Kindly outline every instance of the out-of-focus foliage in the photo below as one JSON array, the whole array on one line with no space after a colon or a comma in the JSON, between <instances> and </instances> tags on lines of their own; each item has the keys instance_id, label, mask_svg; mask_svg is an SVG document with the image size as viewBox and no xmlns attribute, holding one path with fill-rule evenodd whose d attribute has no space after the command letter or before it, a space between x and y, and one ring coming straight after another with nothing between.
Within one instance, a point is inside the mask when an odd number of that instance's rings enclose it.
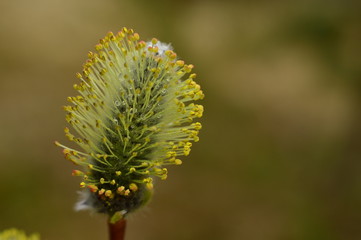
<instances>
[{"instance_id":1,"label":"out-of-focus foliage","mask_svg":"<svg viewBox=\"0 0 361 240\"><path fill-rule=\"evenodd\" d=\"M31 235L32 236L27 236L23 231L12 228L13 229L8 229L1 232L0 233L0 240L39 240L39 236L35 234Z\"/></svg>"},{"instance_id":2,"label":"out-of-focus foliage","mask_svg":"<svg viewBox=\"0 0 361 240\"><path fill-rule=\"evenodd\" d=\"M217 239L234 240L325 239L361 239L361 163L360 159L361 115L359 108L361 100L361 18L359 1L230 1L186 1L56 0L0 1L0 111L0 170L0 230L15 226L30 232L39 232L44 239L55 240L72 239L105 239L106 231L105 218L98 216L89 216L88 212L75 213L72 208L77 198L78 179L71 177L72 167L52 144L55 139L62 140L64 121L61 106L66 104L64 97L75 94L68 86L76 81L75 74L86 58L86 54L107 31L116 31L125 26L136 29L145 41L155 37L165 42L171 42L180 58L195 65L198 80L206 95L201 141L193 146L191 157L176 171L171 167L167 182L158 181L154 198L148 209L137 214L128 222L127 239Z\"/></svg>"}]
</instances>

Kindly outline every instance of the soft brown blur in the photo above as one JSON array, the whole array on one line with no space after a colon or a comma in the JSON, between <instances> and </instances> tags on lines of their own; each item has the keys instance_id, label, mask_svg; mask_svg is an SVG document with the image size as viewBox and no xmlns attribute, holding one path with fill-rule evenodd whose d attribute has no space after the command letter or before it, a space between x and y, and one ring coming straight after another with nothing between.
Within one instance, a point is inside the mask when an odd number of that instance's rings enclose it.
<instances>
[{"instance_id":1,"label":"soft brown blur","mask_svg":"<svg viewBox=\"0 0 361 240\"><path fill-rule=\"evenodd\" d=\"M157 182L155 197L149 206L129 219L126 239L163 240L197 240L201 239L250 240L314 240L352 240L361 239L361 126L361 28L360 1L335 0L331 1L216 1L186 0L182 1L140 0L1 0L0 5L0 170L0 230L11 227L21 228L29 233L38 231L44 240L94 240L107 239L105 217L73 210L80 179L70 175L74 165L62 158L61 150L53 145L54 139L67 143L63 133L65 122L62 107L66 102L66 97L75 93L71 86L76 82L75 73L79 71L88 51L109 31L117 31L124 26L135 29L145 41L155 37L162 41L171 43L180 57L195 66L198 81L206 94L201 141L195 144L190 155L181 167L171 167L168 180Z\"/></svg>"}]
</instances>

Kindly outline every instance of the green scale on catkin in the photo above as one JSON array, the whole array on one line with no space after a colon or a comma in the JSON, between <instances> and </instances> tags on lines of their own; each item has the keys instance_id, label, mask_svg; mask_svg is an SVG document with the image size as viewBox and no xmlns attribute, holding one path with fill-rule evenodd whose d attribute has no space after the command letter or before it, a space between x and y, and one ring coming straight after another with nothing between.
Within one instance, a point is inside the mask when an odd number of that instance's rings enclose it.
<instances>
[{"instance_id":1,"label":"green scale on catkin","mask_svg":"<svg viewBox=\"0 0 361 240\"><path fill-rule=\"evenodd\" d=\"M198 133L202 125L198 122L193 123L193 119L201 117L203 112L203 107L192 102L204 97L199 85L194 81L195 75L192 71L193 65L186 65L169 47L155 39L148 43L139 40L139 35L130 29L123 28L118 34L109 33L96 47L96 53L90 52L82 73L77 75L81 82L73 86L81 95L67 98L72 104L63 108L67 111L66 119L76 132L77 136L73 135L67 127L65 133L69 140L76 142L84 150L80 151L71 149L57 142L56 144L64 148L65 157L74 163L83 166L85 170L74 170L73 175L84 177L80 186L90 192L82 202L99 212L103 212L112 215L120 212L124 215L137 209L150 199L153 187L153 177L167 179L167 165L179 165L183 162L177 157L189 154L192 143L199 140Z\"/></svg>"}]
</instances>

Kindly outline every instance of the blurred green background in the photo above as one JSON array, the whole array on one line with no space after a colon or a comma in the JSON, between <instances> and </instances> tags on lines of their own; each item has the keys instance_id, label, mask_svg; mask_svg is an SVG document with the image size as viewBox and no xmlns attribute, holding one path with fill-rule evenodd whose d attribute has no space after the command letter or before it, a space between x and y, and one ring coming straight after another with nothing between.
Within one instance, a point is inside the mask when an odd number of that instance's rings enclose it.
<instances>
[{"instance_id":1,"label":"blurred green background","mask_svg":"<svg viewBox=\"0 0 361 240\"><path fill-rule=\"evenodd\" d=\"M88 52L110 30L116 32L124 26L135 29L145 41L155 37L162 41L171 43L180 57L195 66L198 81L206 94L201 141L194 145L191 153L182 166L171 168L168 180L157 183L155 196L149 207L128 219L127 239L167 240L198 239L252 240L325 239L330 240L361 239L361 123L361 2L342 0L320 1L212 1L190 0L177 1L143 0L134 1L111 0L0 0L0 170L0 230L11 227L18 227L29 232L39 232L44 240L107 239L107 231L104 217L74 210L80 178L70 176L73 166L62 157L61 150L53 145L54 139L67 143L63 133L65 123L62 105L66 104L66 97L75 93L71 86L76 82L75 73L79 72Z\"/></svg>"}]
</instances>

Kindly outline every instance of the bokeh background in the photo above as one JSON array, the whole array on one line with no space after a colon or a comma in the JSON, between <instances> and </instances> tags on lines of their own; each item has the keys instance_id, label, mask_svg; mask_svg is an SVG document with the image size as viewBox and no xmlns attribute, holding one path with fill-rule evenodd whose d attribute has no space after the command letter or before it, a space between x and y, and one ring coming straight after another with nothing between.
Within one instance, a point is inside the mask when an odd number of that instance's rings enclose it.
<instances>
[{"instance_id":1,"label":"bokeh background","mask_svg":"<svg viewBox=\"0 0 361 240\"><path fill-rule=\"evenodd\" d=\"M65 124L63 107L67 96L76 94L71 86L76 82L75 73L80 71L88 51L110 30L116 32L123 26L135 29L145 41L154 37L172 44L179 56L188 63L193 63L200 83L206 95L201 141L194 145L191 154L180 167L171 168L168 180L157 183L155 196L148 208L132 216L128 222L127 239L187 240L212 239L239 240L294 240L302 239L351 240L361 239L361 110L361 2L345 0L251 1L213 1L191 0L176 1L146 0L129 1L121 0L0 0L0 224L0 230L11 227L18 227L30 233L39 232L44 240L107 239L105 217L82 212L74 212L73 206L77 199L79 179L71 176L72 164L63 159L60 149L53 145L54 140L66 142L63 132Z\"/></svg>"}]
</instances>

